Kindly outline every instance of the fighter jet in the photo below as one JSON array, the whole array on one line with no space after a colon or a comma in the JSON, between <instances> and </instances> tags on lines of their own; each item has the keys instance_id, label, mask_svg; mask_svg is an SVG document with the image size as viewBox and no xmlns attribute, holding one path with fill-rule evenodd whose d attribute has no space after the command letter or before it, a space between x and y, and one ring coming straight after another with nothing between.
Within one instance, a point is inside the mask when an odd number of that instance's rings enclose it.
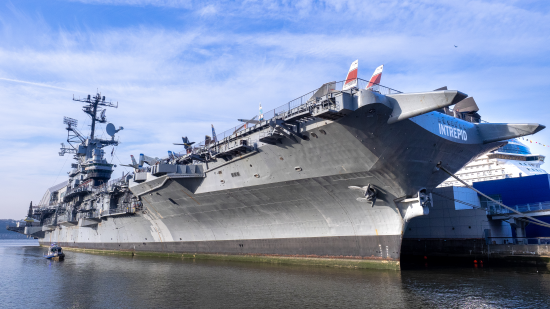
<instances>
[{"instance_id":1,"label":"fighter jet","mask_svg":"<svg viewBox=\"0 0 550 309\"><path fill-rule=\"evenodd\" d=\"M131 156L132 164L121 164L121 166L125 166L134 168L135 169L141 168L143 166L143 162L141 157L140 155L140 160L139 165L136 161L133 155L129 155Z\"/></svg>"},{"instance_id":2,"label":"fighter jet","mask_svg":"<svg viewBox=\"0 0 550 309\"><path fill-rule=\"evenodd\" d=\"M345 80L342 90L345 90L357 87L358 82L357 78L358 70L358 59L351 64L351 65ZM336 90L336 81L323 84L311 97L308 102L316 100L318 98L328 94Z\"/></svg>"},{"instance_id":3,"label":"fighter jet","mask_svg":"<svg viewBox=\"0 0 550 309\"><path fill-rule=\"evenodd\" d=\"M154 158L152 157L147 156L143 154L140 154L140 162L142 161L146 163L151 166L152 166L160 162L160 159L157 157Z\"/></svg>"},{"instance_id":4,"label":"fighter jet","mask_svg":"<svg viewBox=\"0 0 550 309\"><path fill-rule=\"evenodd\" d=\"M236 129L234 132L235 133L243 129L246 129L248 124L257 124L261 122L257 120L254 120L259 116L254 116L254 117L248 120L244 119L238 119L239 122L244 122L244 124L237 128Z\"/></svg>"},{"instance_id":5,"label":"fighter jet","mask_svg":"<svg viewBox=\"0 0 550 309\"><path fill-rule=\"evenodd\" d=\"M151 166L156 164L156 163L160 162L160 159L155 157L155 158L150 157L143 154L140 154L139 159L139 163L137 163L133 155L131 155L132 164L120 164L123 166L133 167L135 169L141 168L143 167L143 163L146 163Z\"/></svg>"},{"instance_id":6,"label":"fighter jet","mask_svg":"<svg viewBox=\"0 0 550 309\"><path fill-rule=\"evenodd\" d=\"M168 156L170 160L173 160L178 158L182 156L182 155L179 154L173 151L168 151Z\"/></svg>"},{"instance_id":7,"label":"fighter jet","mask_svg":"<svg viewBox=\"0 0 550 309\"><path fill-rule=\"evenodd\" d=\"M183 145L186 150L190 148L191 148L192 145L196 143L194 142L189 142L188 138L186 137L182 137L183 144L182 142L182 144L176 143L172 143L175 145Z\"/></svg>"},{"instance_id":8,"label":"fighter jet","mask_svg":"<svg viewBox=\"0 0 550 309\"><path fill-rule=\"evenodd\" d=\"M367 184L369 185L361 187L355 186L350 186L348 187L349 189L361 191L364 197L359 198L355 199L360 202L370 202L371 204L371 208L372 206L373 208L377 198L377 191L371 184Z\"/></svg>"}]
</instances>

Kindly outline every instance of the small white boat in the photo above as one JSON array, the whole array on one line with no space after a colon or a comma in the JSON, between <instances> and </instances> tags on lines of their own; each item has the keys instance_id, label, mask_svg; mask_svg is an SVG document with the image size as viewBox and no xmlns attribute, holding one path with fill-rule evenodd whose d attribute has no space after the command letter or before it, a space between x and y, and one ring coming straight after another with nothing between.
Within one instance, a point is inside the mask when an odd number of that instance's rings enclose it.
<instances>
[{"instance_id":1,"label":"small white boat","mask_svg":"<svg viewBox=\"0 0 550 309\"><path fill-rule=\"evenodd\" d=\"M65 256L65 255L63 252L61 247L60 247L55 243L53 243L48 250L48 254L43 256L47 259L59 260L63 260Z\"/></svg>"}]
</instances>

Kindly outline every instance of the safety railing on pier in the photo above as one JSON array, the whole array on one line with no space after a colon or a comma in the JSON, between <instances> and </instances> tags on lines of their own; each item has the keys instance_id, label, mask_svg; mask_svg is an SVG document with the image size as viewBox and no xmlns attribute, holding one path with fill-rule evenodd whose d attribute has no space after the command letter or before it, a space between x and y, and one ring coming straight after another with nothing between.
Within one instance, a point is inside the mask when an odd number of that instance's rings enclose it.
<instances>
[{"instance_id":1,"label":"safety railing on pier","mask_svg":"<svg viewBox=\"0 0 550 309\"><path fill-rule=\"evenodd\" d=\"M550 237L486 237L487 244L499 245L502 244L513 244L526 245L530 244L539 245L546 245L550 244Z\"/></svg>"},{"instance_id":2,"label":"safety railing on pier","mask_svg":"<svg viewBox=\"0 0 550 309\"><path fill-rule=\"evenodd\" d=\"M539 211L550 210L550 201L545 202L524 204L512 206L509 206L519 212L526 212ZM501 214L515 214L511 210L504 208L497 204L491 203L487 203L487 209L488 214L494 215Z\"/></svg>"}]
</instances>

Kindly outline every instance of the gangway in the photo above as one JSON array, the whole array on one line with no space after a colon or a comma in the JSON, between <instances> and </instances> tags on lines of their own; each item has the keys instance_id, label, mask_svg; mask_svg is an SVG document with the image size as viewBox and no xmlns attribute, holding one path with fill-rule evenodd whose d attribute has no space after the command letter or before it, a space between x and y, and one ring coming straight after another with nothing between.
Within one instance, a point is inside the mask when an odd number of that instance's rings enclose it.
<instances>
[{"instance_id":1,"label":"gangway","mask_svg":"<svg viewBox=\"0 0 550 309\"><path fill-rule=\"evenodd\" d=\"M538 211L527 213L523 213L514 208L507 206L500 202L492 198L471 186L455 175L442 166L442 162L439 162L436 167L436 171L441 170L443 171L463 184L463 185L472 190L496 204L511 212L501 219L513 219L517 222L522 222L521 226L528 223L532 223L538 225L550 228L550 223L545 222L533 217L536 216L541 216L537 213L545 213L545 215L550 215L550 210Z\"/></svg>"},{"instance_id":2,"label":"gangway","mask_svg":"<svg viewBox=\"0 0 550 309\"><path fill-rule=\"evenodd\" d=\"M548 202L535 203L518 205L511 207L515 210L534 217L546 216L550 216L550 201L546 201ZM510 218L518 218L522 217L519 213L512 212L507 209L497 208L499 209L492 209L489 214L493 220L506 220Z\"/></svg>"}]
</instances>

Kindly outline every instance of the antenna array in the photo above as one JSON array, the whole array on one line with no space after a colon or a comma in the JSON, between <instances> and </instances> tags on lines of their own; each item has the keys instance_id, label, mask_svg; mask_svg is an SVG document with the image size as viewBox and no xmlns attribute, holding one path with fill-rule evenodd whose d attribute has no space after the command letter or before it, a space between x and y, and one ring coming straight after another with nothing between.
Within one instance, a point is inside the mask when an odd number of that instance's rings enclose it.
<instances>
[{"instance_id":1,"label":"antenna array","mask_svg":"<svg viewBox=\"0 0 550 309\"><path fill-rule=\"evenodd\" d=\"M105 115L106 107L118 108L118 101L115 106L115 104L111 102L105 100L105 96L101 96L99 92L95 96L87 95L87 97L83 99L77 98L76 100L73 96L73 101L82 102L86 104L83 108L83 111L89 115L90 115L92 121L91 128L90 138L94 139L96 121L100 123L105 123L107 120Z\"/></svg>"},{"instance_id":2,"label":"antenna array","mask_svg":"<svg viewBox=\"0 0 550 309\"><path fill-rule=\"evenodd\" d=\"M63 123L68 125L69 128L76 127L77 127L78 123L78 120L68 117L64 116Z\"/></svg>"}]
</instances>

